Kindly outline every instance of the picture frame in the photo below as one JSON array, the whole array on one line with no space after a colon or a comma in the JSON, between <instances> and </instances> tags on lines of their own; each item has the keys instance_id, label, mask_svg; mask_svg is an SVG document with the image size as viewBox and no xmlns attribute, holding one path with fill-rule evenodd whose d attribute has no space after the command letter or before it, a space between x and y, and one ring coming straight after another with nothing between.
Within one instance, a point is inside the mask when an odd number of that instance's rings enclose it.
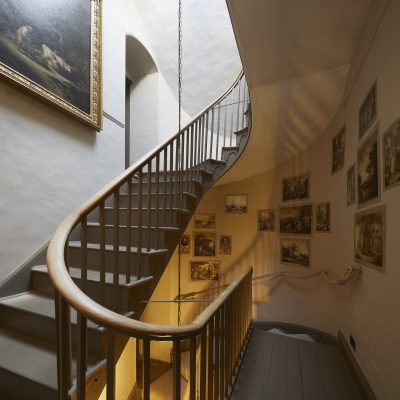
<instances>
[{"instance_id":1,"label":"picture frame","mask_svg":"<svg viewBox=\"0 0 400 400\"><path fill-rule=\"evenodd\" d=\"M384 133L382 136L383 162L383 188L385 191L394 187L400 184L400 118L398 118Z\"/></svg>"},{"instance_id":2,"label":"picture frame","mask_svg":"<svg viewBox=\"0 0 400 400\"><path fill-rule=\"evenodd\" d=\"M197 229L215 229L216 227L216 214L214 213L195 213L194 216L194 228Z\"/></svg>"},{"instance_id":3,"label":"picture frame","mask_svg":"<svg viewBox=\"0 0 400 400\"><path fill-rule=\"evenodd\" d=\"M246 194L229 194L231 195L226 195L225 202L225 213L232 214L240 214L247 213L248 211L248 195Z\"/></svg>"},{"instance_id":4,"label":"picture frame","mask_svg":"<svg viewBox=\"0 0 400 400\"><path fill-rule=\"evenodd\" d=\"M232 251L232 236L228 235L221 234L219 237L219 254L222 255L231 255Z\"/></svg>"},{"instance_id":5,"label":"picture frame","mask_svg":"<svg viewBox=\"0 0 400 400\"><path fill-rule=\"evenodd\" d=\"M191 236L186 234L181 236L180 241L178 248L179 253L182 254L190 254L191 252Z\"/></svg>"},{"instance_id":6,"label":"picture frame","mask_svg":"<svg viewBox=\"0 0 400 400\"><path fill-rule=\"evenodd\" d=\"M45 2L38 0L21 0L17 3L10 0L2 0L4 3L0 18L0 78L10 83L91 127L99 131L102 127L102 0L85 0L81 2ZM21 7L21 2L26 4L26 8Z\"/></svg>"},{"instance_id":7,"label":"picture frame","mask_svg":"<svg viewBox=\"0 0 400 400\"><path fill-rule=\"evenodd\" d=\"M221 265L219 260L212 260L208 261L190 261L190 277L191 281L215 281L219 280L220 274Z\"/></svg>"},{"instance_id":8,"label":"picture frame","mask_svg":"<svg viewBox=\"0 0 400 400\"><path fill-rule=\"evenodd\" d=\"M280 245L280 263L283 265L304 267L305 268L311 268L311 239L288 238L284 237L286 238L281 238Z\"/></svg>"},{"instance_id":9,"label":"picture frame","mask_svg":"<svg viewBox=\"0 0 400 400\"><path fill-rule=\"evenodd\" d=\"M364 140L359 146L357 152L357 179L356 183L357 191L357 203L358 209L379 201L381 192L380 187L380 167L379 130L379 124L376 124L375 126Z\"/></svg>"},{"instance_id":10,"label":"picture frame","mask_svg":"<svg viewBox=\"0 0 400 400\"><path fill-rule=\"evenodd\" d=\"M355 163L353 163L353 165L348 169L347 174L347 187L346 191L347 205L348 206L354 205L356 202L356 178L355 167Z\"/></svg>"},{"instance_id":11,"label":"picture frame","mask_svg":"<svg viewBox=\"0 0 400 400\"><path fill-rule=\"evenodd\" d=\"M367 94L363 102L360 107L359 112L359 140L363 139L362 138L372 125L373 125L377 118L377 82L375 81L370 89Z\"/></svg>"},{"instance_id":12,"label":"picture frame","mask_svg":"<svg viewBox=\"0 0 400 400\"><path fill-rule=\"evenodd\" d=\"M346 131L344 126L332 139L332 151L331 156L332 160L331 171L332 175L338 172L342 169L344 165L345 153Z\"/></svg>"},{"instance_id":13,"label":"picture frame","mask_svg":"<svg viewBox=\"0 0 400 400\"><path fill-rule=\"evenodd\" d=\"M257 227L258 231L271 232L275 232L276 230L276 214L275 209L260 209L258 210L257 211Z\"/></svg>"},{"instance_id":14,"label":"picture frame","mask_svg":"<svg viewBox=\"0 0 400 400\"><path fill-rule=\"evenodd\" d=\"M301 200L309 200L310 196L310 172L301 174L285 178L282 178L281 191L281 198L282 202Z\"/></svg>"},{"instance_id":15,"label":"picture frame","mask_svg":"<svg viewBox=\"0 0 400 400\"><path fill-rule=\"evenodd\" d=\"M280 234L292 235L296 235L311 236L313 232L313 202L299 204L280 206L279 211L279 220Z\"/></svg>"},{"instance_id":16,"label":"picture frame","mask_svg":"<svg viewBox=\"0 0 400 400\"><path fill-rule=\"evenodd\" d=\"M315 206L315 231L319 233L330 233L331 231L331 215L330 202L320 202L322 203L317 203Z\"/></svg>"},{"instance_id":17,"label":"picture frame","mask_svg":"<svg viewBox=\"0 0 400 400\"><path fill-rule=\"evenodd\" d=\"M375 207L357 212L354 217L354 261L366 266L371 267L381 272L385 272L386 240L386 209L385 205Z\"/></svg>"},{"instance_id":18,"label":"picture frame","mask_svg":"<svg viewBox=\"0 0 400 400\"><path fill-rule=\"evenodd\" d=\"M216 232L204 231L193 231L194 255L196 257L215 257L217 253L217 241L216 236L217 238Z\"/></svg>"}]
</instances>

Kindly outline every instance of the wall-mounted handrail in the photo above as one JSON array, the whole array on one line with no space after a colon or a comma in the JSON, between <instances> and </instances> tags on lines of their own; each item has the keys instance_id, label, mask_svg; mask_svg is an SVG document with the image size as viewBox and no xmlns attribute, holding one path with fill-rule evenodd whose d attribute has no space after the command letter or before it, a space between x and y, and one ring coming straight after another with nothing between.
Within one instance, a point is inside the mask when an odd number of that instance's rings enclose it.
<instances>
[{"instance_id":1,"label":"wall-mounted handrail","mask_svg":"<svg viewBox=\"0 0 400 400\"><path fill-rule=\"evenodd\" d=\"M88 318L107 329L107 400L115 397L115 379L114 334L119 333L142 340L144 373L143 388L143 398L148 399L150 394L149 373L150 342L172 340L176 363L175 368L179 368L180 342L187 338L202 343L202 354L206 346L213 346L219 328L223 330L229 343L218 336L218 343L229 351L227 363L230 369L222 380L201 374L200 391L204 394L206 383L214 379L221 391L225 393L243 342L249 328L251 317L251 269L242 273L190 324L183 326L166 326L141 322L122 315L119 287L122 279L125 285L149 277L149 259L151 254L164 254L166 250L160 247L159 233L163 227L176 223L181 230L185 223L181 221L180 213L187 214L184 199L186 195L195 192L198 184L202 184L219 169L227 168L231 148L235 132L240 135L250 127L250 100L243 70L225 92L180 131L134 164L67 216L57 229L50 243L47 256L48 271L56 290L56 306L59 385L60 399L66 399L71 387L71 325L69 307L74 308L78 312L76 345L78 362L76 391L78 399L85 399L88 342L87 327ZM98 257L96 269L99 277L98 293L89 292L89 277L94 249ZM177 378L174 382L175 393L180 392L180 382ZM79 277L70 275L70 270L78 268ZM216 366L212 364L200 367L208 371ZM237 307L241 311L236 315L233 307ZM232 332L224 331L229 325ZM75 255L70 255L72 245ZM75 280L79 278L79 288ZM191 400L195 394L191 391ZM207 362L203 356L202 363Z\"/></svg>"}]
</instances>

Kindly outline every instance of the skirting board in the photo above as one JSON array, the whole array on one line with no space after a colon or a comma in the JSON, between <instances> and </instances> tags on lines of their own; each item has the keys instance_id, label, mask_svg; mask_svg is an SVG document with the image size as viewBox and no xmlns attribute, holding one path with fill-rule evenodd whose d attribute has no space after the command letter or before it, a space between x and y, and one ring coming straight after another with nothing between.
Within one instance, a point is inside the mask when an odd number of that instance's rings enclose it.
<instances>
[{"instance_id":1,"label":"skirting board","mask_svg":"<svg viewBox=\"0 0 400 400\"><path fill-rule=\"evenodd\" d=\"M365 376L351 350L348 342L345 338L342 332L339 329L338 336L338 344L342 354L351 373L356 383L358 388L363 400L378 400L374 393Z\"/></svg>"}]
</instances>

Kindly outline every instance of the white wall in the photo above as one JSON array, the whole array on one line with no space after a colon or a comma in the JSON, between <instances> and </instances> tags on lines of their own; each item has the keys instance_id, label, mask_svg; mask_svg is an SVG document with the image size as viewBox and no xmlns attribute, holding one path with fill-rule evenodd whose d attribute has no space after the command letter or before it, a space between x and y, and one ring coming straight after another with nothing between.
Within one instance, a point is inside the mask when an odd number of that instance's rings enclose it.
<instances>
[{"instance_id":1,"label":"white wall","mask_svg":"<svg viewBox=\"0 0 400 400\"><path fill-rule=\"evenodd\" d=\"M358 144L358 113L360 105L373 82L377 79L378 117L381 135L400 115L400 104L397 97L400 92L400 55L397 50L397 39L400 35L400 3L391 1L389 5L373 40L369 47L362 45L367 52L356 54L351 69L355 64L362 65L358 73L352 73L346 103L339 110L323 134L307 149L287 162L269 171L245 180L216 187L206 194L197 211L217 213L217 233L233 235L233 251L231 256L219 255L222 265L222 276L221 283L230 280L246 267L253 266L255 276L283 270L307 272L304 268L279 265L280 235L276 233L258 232L256 222L257 209L280 207L281 178L311 171L311 199L314 203L331 201L331 233L314 233L311 239L311 270L328 269L333 276L341 276L346 266L355 264L353 243L355 206L348 207L346 203L346 170L356 161ZM400 186L382 193L380 204L386 205L386 269L384 273L365 266L362 277L343 287L330 286L322 277L300 280L283 279L266 284L254 286L254 318L261 320L281 321L314 327L335 335L341 330L347 339L351 333L357 343L356 358L379 400L397 400L400 392L400 347L398 343L400 300L400 273L397 250L400 234ZM331 176L331 139L346 124L346 147L344 168L335 175ZM249 209L248 214L232 215L224 213L225 194L248 193ZM189 281L189 262L195 258L191 255L181 257L182 275L182 292L188 292L202 289L206 284ZM169 284L171 295L176 296L177 257L176 253L169 266L168 272L171 277ZM171 307L170 320L174 319L175 311ZM192 234L191 224L185 233ZM370 28L367 23L365 33Z\"/></svg>"}]
</instances>

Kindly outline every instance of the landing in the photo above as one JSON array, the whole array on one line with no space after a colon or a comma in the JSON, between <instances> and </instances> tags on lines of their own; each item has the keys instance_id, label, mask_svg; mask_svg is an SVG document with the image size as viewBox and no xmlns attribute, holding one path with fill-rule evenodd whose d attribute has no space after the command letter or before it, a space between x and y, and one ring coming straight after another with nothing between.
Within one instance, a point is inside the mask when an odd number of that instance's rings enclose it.
<instances>
[{"instance_id":1,"label":"landing","mask_svg":"<svg viewBox=\"0 0 400 400\"><path fill-rule=\"evenodd\" d=\"M337 347L319 343L315 343L274 334L254 328L231 399L236 400L248 399L289 400L362 400L344 361Z\"/></svg>"}]
</instances>

